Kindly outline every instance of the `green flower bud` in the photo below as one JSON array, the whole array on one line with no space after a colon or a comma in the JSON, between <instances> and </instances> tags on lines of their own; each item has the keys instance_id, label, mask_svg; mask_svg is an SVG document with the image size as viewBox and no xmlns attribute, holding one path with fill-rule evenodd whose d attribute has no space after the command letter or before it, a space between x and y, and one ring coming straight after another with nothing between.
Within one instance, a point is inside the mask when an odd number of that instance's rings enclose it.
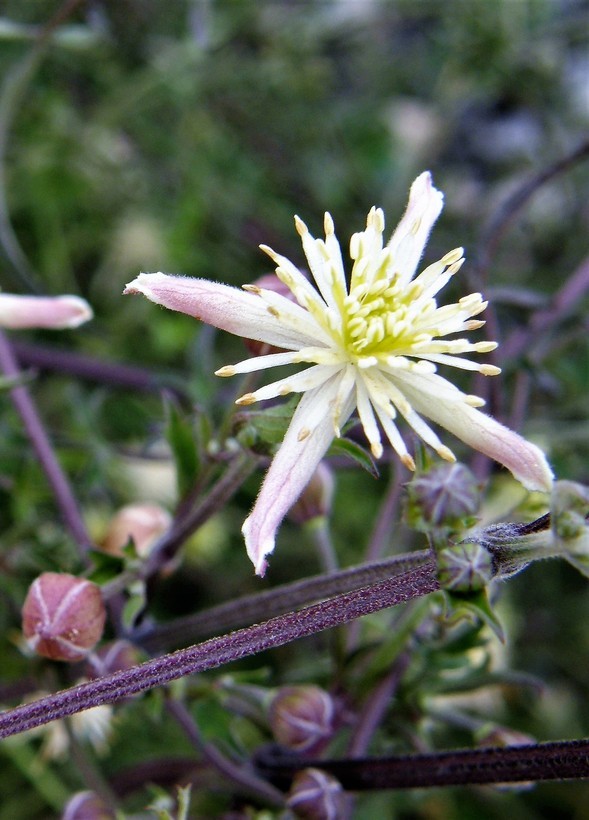
<instances>
[{"instance_id":1,"label":"green flower bud","mask_svg":"<svg viewBox=\"0 0 589 820\"><path fill-rule=\"evenodd\" d=\"M408 508L408 517L412 525L419 529L428 530L433 527L450 526L477 513L480 502L480 495L477 481L471 472L463 465L459 463L448 464L444 463L431 468L411 481L407 488L409 501Z\"/></svg>"},{"instance_id":2,"label":"green flower bud","mask_svg":"<svg viewBox=\"0 0 589 820\"><path fill-rule=\"evenodd\" d=\"M466 541L459 544L449 546L439 551L437 555L438 579L442 588L458 592L476 592L486 587L493 577L493 562L492 557L486 548L481 544L474 541Z\"/></svg>"}]
</instances>

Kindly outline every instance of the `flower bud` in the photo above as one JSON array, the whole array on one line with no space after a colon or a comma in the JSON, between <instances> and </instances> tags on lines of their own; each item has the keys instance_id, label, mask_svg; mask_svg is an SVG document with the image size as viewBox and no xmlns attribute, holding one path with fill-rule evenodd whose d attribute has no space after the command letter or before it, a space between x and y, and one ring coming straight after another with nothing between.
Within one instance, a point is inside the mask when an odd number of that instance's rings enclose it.
<instances>
[{"instance_id":1,"label":"flower bud","mask_svg":"<svg viewBox=\"0 0 589 820\"><path fill-rule=\"evenodd\" d=\"M92 791L83 791L73 795L67 803L64 809L61 820L115 820L115 812L105 804L101 797Z\"/></svg>"},{"instance_id":2,"label":"flower bud","mask_svg":"<svg viewBox=\"0 0 589 820\"><path fill-rule=\"evenodd\" d=\"M163 533L169 529L172 523L172 517L164 508L156 504L148 503L137 503L122 507L112 519L102 546L105 551L120 556L123 548L132 537L138 556L146 557L149 553L152 546Z\"/></svg>"},{"instance_id":3,"label":"flower bud","mask_svg":"<svg viewBox=\"0 0 589 820\"><path fill-rule=\"evenodd\" d=\"M442 588L458 592L476 592L486 587L493 577L493 560L491 555L485 547L479 543L466 541L462 543L445 547L437 553L437 571L439 583Z\"/></svg>"},{"instance_id":4,"label":"flower bud","mask_svg":"<svg viewBox=\"0 0 589 820\"><path fill-rule=\"evenodd\" d=\"M324 462L320 462L308 484L299 498L288 511L288 517L297 524L302 525L315 518L325 516L330 513L334 490L334 480L332 471Z\"/></svg>"},{"instance_id":5,"label":"flower bud","mask_svg":"<svg viewBox=\"0 0 589 820\"><path fill-rule=\"evenodd\" d=\"M337 779L319 769L309 768L299 772L294 778L287 799L288 808L298 817L307 820L344 820L349 817L348 801L341 785Z\"/></svg>"},{"instance_id":6,"label":"flower bud","mask_svg":"<svg viewBox=\"0 0 589 820\"><path fill-rule=\"evenodd\" d=\"M38 654L51 659L75 662L86 656L102 636L106 616L106 612L99 587L89 581L64 573L46 572L37 578L30 587L23 606L23 633L30 647Z\"/></svg>"},{"instance_id":7,"label":"flower bud","mask_svg":"<svg viewBox=\"0 0 589 820\"><path fill-rule=\"evenodd\" d=\"M277 741L288 748L301 752L315 750L332 736L334 729L335 708L333 700L329 694L319 687L311 685L283 687L272 700L269 710L269 719L272 730Z\"/></svg>"},{"instance_id":8,"label":"flower bud","mask_svg":"<svg viewBox=\"0 0 589 820\"><path fill-rule=\"evenodd\" d=\"M19 295L0 293L0 326L12 329L40 328L57 329L75 328L92 319L93 313L89 304L82 298L72 295L67 295L52 297L29 295Z\"/></svg>"},{"instance_id":9,"label":"flower bud","mask_svg":"<svg viewBox=\"0 0 589 820\"><path fill-rule=\"evenodd\" d=\"M451 525L467 517L474 516L479 508L480 496L478 485L474 475L461 463L444 464L434 466L424 473L414 478L408 485L408 517L415 527L426 530L444 525Z\"/></svg>"}]
</instances>

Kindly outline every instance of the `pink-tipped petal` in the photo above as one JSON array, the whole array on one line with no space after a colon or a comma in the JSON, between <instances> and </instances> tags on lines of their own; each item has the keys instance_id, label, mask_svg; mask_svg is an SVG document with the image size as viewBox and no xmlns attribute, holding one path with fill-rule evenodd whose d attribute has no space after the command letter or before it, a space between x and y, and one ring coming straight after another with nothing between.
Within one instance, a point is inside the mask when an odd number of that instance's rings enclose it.
<instances>
[{"instance_id":1,"label":"pink-tipped petal","mask_svg":"<svg viewBox=\"0 0 589 820\"><path fill-rule=\"evenodd\" d=\"M0 326L11 329L43 328L54 329L62 329L75 328L91 319L94 315L90 306L83 298L72 295L67 295L52 297L0 293Z\"/></svg>"},{"instance_id":2,"label":"pink-tipped petal","mask_svg":"<svg viewBox=\"0 0 589 820\"><path fill-rule=\"evenodd\" d=\"M400 281L406 284L412 279L422 255L430 233L443 207L443 194L433 186L430 172L424 172L412 183L407 208L387 246L391 249L395 271L399 272L401 277Z\"/></svg>"},{"instance_id":3,"label":"pink-tipped petal","mask_svg":"<svg viewBox=\"0 0 589 820\"><path fill-rule=\"evenodd\" d=\"M456 402L428 400L425 392L419 388L419 383L412 389L407 378L402 391L412 404L415 410L449 431L472 448L481 452L508 468L515 478L528 490L547 492L551 490L554 476L543 452L535 445L489 416L461 401ZM413 382L420 381L414 376Z\"/></svg>"},{"instance_id":4,"label":"pink-tipped petal","mask_svg":"<svg viewBox=\"0 0 589 820\"><path fill-rule=\"evenodd\" d=\"M276 532L284 517L306 487L334 438L334 427L331 404L337 394L340 379L333 379L328 390L325 385L310 391L303 396L294 414L284 439L266 475L254 507L242 527L248 555L255 567L256 575L263 576L267 567L266 557L274 551ZM339 421L343 424L353 408L348 400L344 411L347 415Z\"/></svg>"},{"instance_id":5,"label":"pink-tipped petal","mask_svg":"<svg viewBox=\"0 0 589 820\"><path fill-rule=\"evenodd\" d=\"M284 314L291 320L286 323L277 308L270 308L260 296L234 287L202 279L160 273L142 273L125 287L124 294L141 294L153 302L172 310L184 313L213 326L239 336L263 342L286 350L297 350L304 346L317 345L314 321L300 309L294 321L292 317L295 306L284 297Z\"/></svg>"}]
</instances>

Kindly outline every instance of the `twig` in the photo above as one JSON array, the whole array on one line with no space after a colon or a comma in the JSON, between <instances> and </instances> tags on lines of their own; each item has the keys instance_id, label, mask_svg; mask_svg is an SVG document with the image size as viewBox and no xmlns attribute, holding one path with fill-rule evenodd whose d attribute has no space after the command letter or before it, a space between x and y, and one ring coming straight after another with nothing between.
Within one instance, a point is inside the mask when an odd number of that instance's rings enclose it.
<instances>
[{"instance_id":1,"label":"twig","mask_svg":"<svg viewBox=\"0 0 589 820\"><path fill-rule=\"evenodd\" d=\"M577 163L589 158L589 139L583 142L572 152L538 173L523 184L496 210L488 224L481 239L477 262L477 272L480 280L484 280L493 256L498 245L510 224L532 196L545 184L560 174L571 169Z\"/></svg>"},{"instance_id":2,"label":"twig","mask_svg":"<svg viewBox=\"0 0 589 820\"><path fill-rule=\"evenodd\" d=\"M172 376L155 373L143 368L116 363L58 348L41 346L16 340L11 343L15 354L22 367L31 367L37 370L46 370L65 374L78 378L129 390L138 390L144 392L159 392L164 390L185 401L188 399L179 382L175 384Z\"/></svg>"},{"instance_id":3,"label":"twig","mask_svg":"<svg viewBox=\"0 0 589 820\"><path fill-rule=\"evenodd\" d=\"M187 675L205 671L314 634L388 607L394 606L433 592L439 588L434 564L432 563L395 577L329 600L208 641L147 662L138 666L87 682L0 714L0 737L6 737L104 703L112 703L129 696L171 682Z\"/></svg>"},{"instance_id":4,"label":"twig","mask_svg":"<svg viewBox=\"0 0 589 820\"><path fill-rule=\"evenodd\" d=\"M176 619L170 623L152 627L140 634L133 635L133 640L137 641L148 651L155 652L195 640L220 631L232 629L247 623L254 623L339 594L351 592L367 585L424 566L430 557L428 549L394 557L384 561L348 568L329 575L319 575L239 598L208 609L203 612Z\"/></svg>"},{"instance_id":5,"label":"twig","mask_svg":"<svg viewBox=\"0 0 589 820\"><path fill-rule=\"evenodd\" d=\"M67 478L58 461L47 434L26 386L21 385L10 389L10 396L19 414L38 459L52 489L66 527L82 552L86 552L93 544L88 533L76 500ZM11 348L9 340L4 333L0 330L0 368L6 376L17 377L21 374Z\"/></svg>"},{"instance_id":6,"label":"twig","mask_svg":"<svg viewBox=\"0 0 589 820\"><path fill-rule=\"evenodd\" d=\"M434 787L458 785L574 779L588 778L589 739L573 741L564 741L522 746L476 749L383 758L366 758L355 760L306 760L293 761L291 756L280 759L275 750L272 755L258 759L258 770L277 786L286 789L296 772L309 767L320 768L336 777L345 789L356 791Z\"/></svg>"},{"instance_id":7,"label":"twig","mask_svg":"<svg viewBox=\"0 0 589 820\"><path fill-rule=\"evenodd\" d=\"M253 769L235 763L225 755L214 745L204 740L196 723L183 703L176 699L169 699L166 703L166 707L179 724L192 744L213 767L227 780L238 787L240 792L263 800L273 806L280 808L284 808L284 800L281 792L266 781L257 776Z\"/></svg>"}]
</instances>

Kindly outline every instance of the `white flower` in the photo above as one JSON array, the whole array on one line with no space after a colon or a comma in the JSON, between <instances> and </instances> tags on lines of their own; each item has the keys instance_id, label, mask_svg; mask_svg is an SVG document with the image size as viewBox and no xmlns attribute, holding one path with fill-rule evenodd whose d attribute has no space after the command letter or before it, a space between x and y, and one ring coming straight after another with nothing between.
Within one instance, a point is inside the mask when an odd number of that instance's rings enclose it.
<instances>
[{"instance_id":1,"label":"white flower","mask_svg":"<svg viewBox=\"0 0 589 820\"><path fill-rule=\"evenodd\" d=\"M356 408L374 457L379 458L383 451L381 429L405 465L412 470L415 465L395 421L400 415L416 434L444 459L454 461L453 452L441 442L424 417L449 430L460 439L506 466L529 489L550 490L553 476L541 450L478 410L484 400L465 394L435 371L440 364L496 376L498 367L473 362L462 354L491 352L497 345L493 342L472 342L447 336L480 328L485 323L475 318L487 307L479 293L463 297L458 303L437 307L436 295L463 264L462 248L454 250L415 276L429 233L441 210L443 195L433 187L429 172L421 174L412 185L407 210L387 245L383 246L384 217L382 210L373 208L368 215L366 230L353 236L349 247L353 265L349 286L330 214L325 215L325 240L314 239L298 216L294 219L316 287L287 259L265 246L261 247L274 260L278 277L293 293L296 303L268 289L244 285L244 291L208 281L161 274L142 274L126 287L125 293L141 293L155 302L241 336L279 347L285 351L251 358L216 372L223 377L290 364L309 364L308 368L240 397L240 406L294 392L303 393L284 439L268 471L253 510L242 526L248 553L259 575L265 574L267 556L273 551L277 527L306 485L331 442Z\"/></svg>"}]
</instances>

